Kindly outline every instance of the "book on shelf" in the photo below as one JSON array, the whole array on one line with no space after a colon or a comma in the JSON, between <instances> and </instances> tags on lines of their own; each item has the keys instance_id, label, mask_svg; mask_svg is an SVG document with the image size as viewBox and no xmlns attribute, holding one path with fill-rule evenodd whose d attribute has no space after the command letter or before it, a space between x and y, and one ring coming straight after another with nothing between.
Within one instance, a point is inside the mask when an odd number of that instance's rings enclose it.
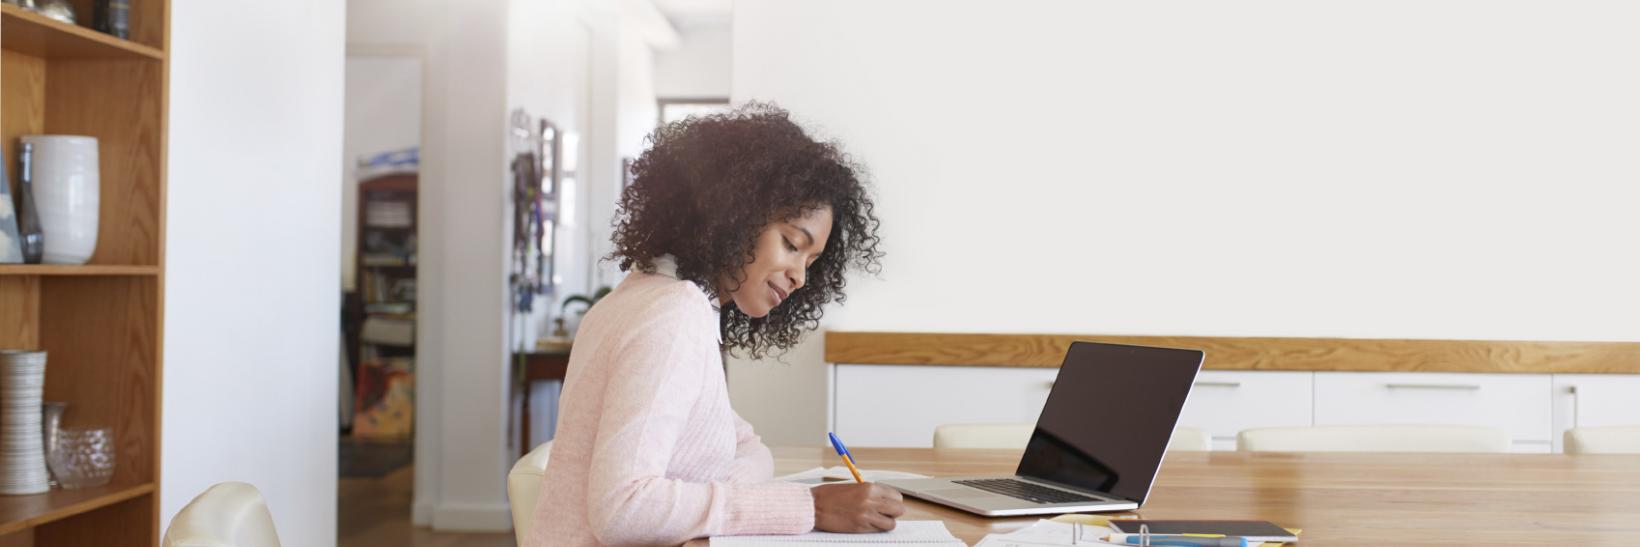
<instances>
[{"instance_id":1,"label":"book on shelf","mask_svg":"<svg viewBox=\"0 0 1640 547\"><path fill-rule=\"evenodd\" d=\"M380 200L367 202L365 213L365 226L370 227L397 228L413 227L414 223L414 211L410 202L406 201L394 201Z\"/></svg>"},{"instance_id":2,"label":"book on shelf","mask_svg":"<svg viewBox=\"0 0 1640 547\"><path fill-rule=\"evenodd\" d=\"M365 304L377 304L406 303L412 305L416 301L417 283L414 275L392 275L374 270L366 269L360 273L360 284L357 288ZM390 313L404 313L399 311L394 311Z\"/></svg>"},{"instance_id":3,"label":"book on shelf","mask_svg":"<svg viewBox=\"0 0 1640 547\"><path fill-rule=\"evenodd\" d=\"M364 320L359 336L361 343L405 346L414 345L414 330L415 322L413 318L406 318L372 315Z\"/></svg>"},{"instance_id":4,"label":"book on shelf","mask_svg":"<svg viewBox=\"0 0 1640 547\"><path fill-rule=\"evenodd\" d=\"M414 312L414 304L410 302L379 302L375 303L367 303L365 306L366 313L371 314L404 315L410 314Z\"/></svg>"},{"instance_id":5,"label":"book on shelf","mask_svg":"<svg viewBox=\"0 0 1640 547\"><path fill-rule=\"evenodd\" d=\"M396 255L362 255L361 262L366 266L404 266L413 265L414 261L412 257L408 257Z\"/></svg>"}]
</instances>

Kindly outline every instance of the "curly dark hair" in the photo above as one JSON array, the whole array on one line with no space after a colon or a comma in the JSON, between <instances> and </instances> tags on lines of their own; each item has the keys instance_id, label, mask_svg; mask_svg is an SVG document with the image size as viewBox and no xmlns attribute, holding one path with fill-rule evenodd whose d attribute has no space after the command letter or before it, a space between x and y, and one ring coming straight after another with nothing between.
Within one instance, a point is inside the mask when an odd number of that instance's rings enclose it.
<instances>
[{"instance_id":1,"label":"curly dark hair","mask_svg":"<svg viewBox=\"0 0 1640 547\"><path fill-rule=\"evenodd\" d=\"M825 304L845 301L845 270L857 269L876 274L880 269L875 207L863 182L864 171L833 143L817 141L791 120L788 112L770 103L750 103L726 113L693 117L663 126L648 138L649 148L631 165L632 184L622 192L612 240L616 249L605 259L617 261L622 270L654 271L653 259L667 253L676 256L678 278L691 281L716 298L716 279L740 279L742 268L753 260L754 242L768 223L798 218L808 211L829 207L834 218L827 245L807 271L805 286L764 318L747 317L732 301L721 307L720 324L725 347L743 351L753 359L794 346L803 332L817 327Z\"/></svg>"}]
</instances>

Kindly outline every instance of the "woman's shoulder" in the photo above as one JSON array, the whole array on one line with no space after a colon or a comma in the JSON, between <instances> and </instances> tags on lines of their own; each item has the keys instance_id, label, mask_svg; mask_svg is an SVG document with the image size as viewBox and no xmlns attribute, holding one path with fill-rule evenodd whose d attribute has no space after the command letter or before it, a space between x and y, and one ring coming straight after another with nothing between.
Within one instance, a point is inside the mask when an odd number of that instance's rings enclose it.
<instances>
[{"instance_id":1,"label":"woman's shoulder","mask_svg":"<svg viewBox=\"0 0 1640 547\"><path fill-rule=\"evenodd\" d=\"M707 294L694 283L663 275L641 272L634 272L606 297L599 302L598 312L648 318L686 318L698 316L715 317L715 312Z\"/></svg>"},{"instance_id":2,"label":"woman's shoulder","mask_svg":"<svg viewBox=\"0 0 1640 547\"><path fill-rule=\"evenodd\" d=\"M577 336L579 348L583 338L630 348L645 347L675 347L680 343L715 347L719 336L718 317L704 291L692 283L661 275L634 272L589 312Z\"/></svg>"}]
</instances>

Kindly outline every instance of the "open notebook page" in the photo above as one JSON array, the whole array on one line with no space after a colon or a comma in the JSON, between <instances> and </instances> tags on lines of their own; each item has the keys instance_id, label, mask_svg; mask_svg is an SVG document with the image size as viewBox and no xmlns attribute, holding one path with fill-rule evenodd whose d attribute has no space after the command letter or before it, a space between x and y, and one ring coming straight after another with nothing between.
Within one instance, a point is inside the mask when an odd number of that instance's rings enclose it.
<instances>
[{"instance_id":1,"label":"open notebook page","mask_svg":"<svg viewBox=\"0 0 1640 547\"><path fill-rule=\"evenodd\" d=\"M824 482L845 481L854 481L853 476L847 468L842 466L834 466L829 468L816 467L809 470L773 478L773 480L809 484L819 484ZM861 469L862 478L868 482L875 482L891 479L914 479L927 478L927 476L908 472L889 470Z\"/></svg>"},{"instance_id":2,"label":"open notebook page","mask_svg":"<svg viewBox=\"0 0 1640 547\"><path fill-rule=\"evenodd\" d=\"M857 534L816 532L794 535L723 536L711 538L710 544L715 547L788 546L842 544L907 545L966 547L965 543L953 536L942 521L898 521L894 530L886 532Z\"/></svg>"}]
</instances>

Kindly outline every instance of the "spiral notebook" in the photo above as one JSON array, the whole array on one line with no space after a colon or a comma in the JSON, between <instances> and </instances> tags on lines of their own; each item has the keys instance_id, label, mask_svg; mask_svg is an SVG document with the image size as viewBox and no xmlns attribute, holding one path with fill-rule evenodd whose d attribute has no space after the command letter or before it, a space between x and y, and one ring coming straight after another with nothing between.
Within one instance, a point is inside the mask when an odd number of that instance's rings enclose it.
<instances>
[{"instance_id":1,"label":"spiral notebook","mask_svg":"<svg viewBox=\"0 0 1640 547\"><path fill-rule=\"evenodd\" d=\"M725 536L711 538L710 545L715 547L801 546L810 545L857 544L882 545L901 545L967 547L965 543L953 536L942 521L898 521L894 530L886 532L858 534L816 532L794 535Z\"/></svg>"}]
</instances>

